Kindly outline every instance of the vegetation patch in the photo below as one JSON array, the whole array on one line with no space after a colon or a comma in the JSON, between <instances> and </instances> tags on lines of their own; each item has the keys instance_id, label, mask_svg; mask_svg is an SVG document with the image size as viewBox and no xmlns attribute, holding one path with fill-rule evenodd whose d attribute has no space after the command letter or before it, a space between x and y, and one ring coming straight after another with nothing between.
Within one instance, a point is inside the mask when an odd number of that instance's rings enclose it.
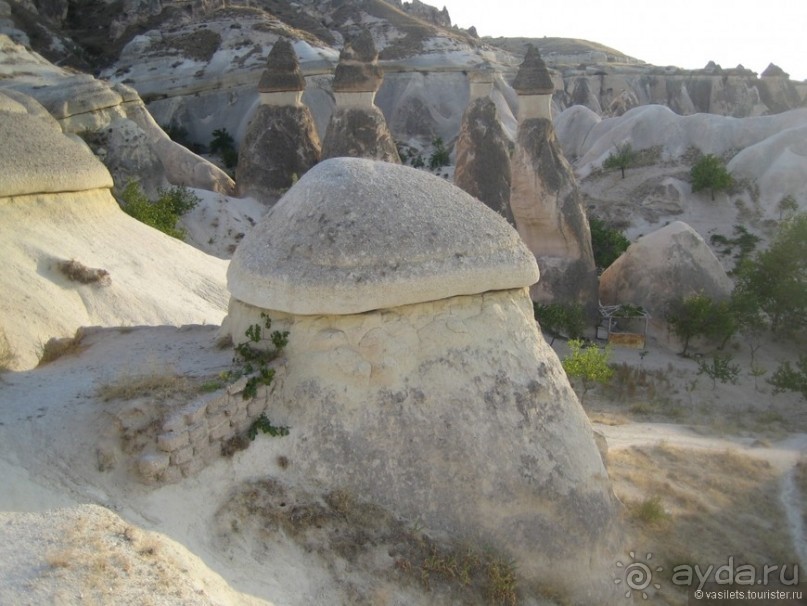
<instances>
[{"instance_id":1,"label":"vegetation patch","mask_svg":"<svg viewBox=\"0 0 807 606\"><path fill-rule=\"evenodd\" d=\"M513 562L504 555L485 548L436 540L377 505L360 500L348 490L337 490L318 496L288 487L272 478L242 484L217 513L220 537L225 543L237 535L249 536L264 549L271 549L273 543L289 540L318 555L326 562L335 578L343 578L345 570L363 569L375 578L416 587L434 597L436 604L451 596L452 602L473 605L512 605L518 603L517 575ZM369 596L355 595L357 603L371 603ZM390 555L390 559L376 557L378 552Z\"/></svg>"},{"instance_id":2,"label":"vegetation patch","mask_svg":"<svg viewBox=\"0 0 807 606\"><path fill-rule=\"evenodd\" d=\"M61 338L55 337L48 340L42 347L38 366L42 366L68 355L76 355L84 351L87 347L83 342L85 335L83 329L78 329L73 337L67 337Z\"/></svg>"},{"instance_id":3,"label":"vegetation patch","mask_svg":"<svg viewBox=\"0 0 807 606\"><path fill-rule=\"evenodd\" d=\"M122 209L128 214L139 221L175 238L183 240L186 234L183 229L177 226L180 216L192 210L199 203L199 198L186 187L176 186L167 190L161 189L157 201L149 201L138 182L130 181L126 186L121 195L122 203Z\"/></svg>"},{"instance_id":4,"label":"vegetation patch","mask_svg":"<svg viewBox=\"0 0 807 606\"><path fill-rule=\"evenodd\" d=\"M155 50L160 49L167 49L179 51L183 55L196 61L206 63L210 61L220 46L222 40L220 34L205 28L199 28L197 30L174 36L164 36L161 42L155 46Z\"/></svg>"},{"instance_id":5,"label":"vegetation patch","mask_svg":"<svg viewBox=\"0 0 807 606\"><path fill-rule=\"evenodd\" d=\"M198 388L187 377L162 369L139 374L124 374L112 380L101 385L97 388L96 393L103 401L120 400L129 400L146 397L164 400L179 395L189 395L197 392Z\"/></svg>"},{"instance_id":6,"label":"vegetation patch","mask_svg":"<svg viewBox=\"0 0 807 606\"><path fill-rule=\"evenodd\" d=\"M625 503L630 543L639 554L653 553L653 561L665 569L653 578L662 585L654 603L683 605L687 603L681 588L671 583L673 569L680 565L720 566L726 564L729 556L734 554L737 565L748 563L755 566L774 563L790 564L796 561L779 497L780 479L777 472L766 462L732 451L706 451L682 449L662 444L651 447L636 447L609 451L608 470L618 497Z\"/></svg>"},{"instance_id":7,"label":"vegetation patch","mask_svg":"<svg viewBox=\"0 0 807 606\"><path fill-rule=\"evenodd\" d=\"M110 274L107 270L99 268L91 268L84 265L75 259L63 260L57 263L57 269L66 277L70 280L82 284L95 284L101 286L107 286L111 284Z\"/></svg>"}]
</instances>

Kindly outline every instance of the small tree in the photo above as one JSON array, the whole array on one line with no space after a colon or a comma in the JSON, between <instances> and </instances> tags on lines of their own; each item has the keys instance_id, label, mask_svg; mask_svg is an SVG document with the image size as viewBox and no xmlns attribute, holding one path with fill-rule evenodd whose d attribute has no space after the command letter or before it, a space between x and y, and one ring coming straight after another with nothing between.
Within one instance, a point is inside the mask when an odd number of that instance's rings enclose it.
<instances>
[{"instance_id":1,"label":"small tree","mask_svg":"<svg viewBox=\"0 0 807 606\"><path fill-rule=\"evenodd\" d=\"M631 166L636 161L636 153L629 142L615 145L615 151L610 154L603 163L603 168L607 169L620 168L622 180L625 178L625 169Z\"/></svg>"},{"instance_id":2,"label":"small tree","mask_svg":"<svg viewBox=\"0 0 807 606\"><path fill-rule=\"evenodd\" d=\"M573 339L568 342L571 352L562 362L563 367L568 377L581 379L583 390L581 402L585 399L587 393L595 383L607 383L614 374L614 370L608 363L610 356L610 347L608 346L604 349L600 349L596 344L590 344L584 347L581 339Z\"/></svg>"},{"instance_id":3,"label":"small tree","mask_svg":"<svg viewBox=\"0 0 807 606\"><path fill-rule=\"evenodd\" d=\"M227 168L230 169L234 168L238 162L238 155L235 147L235 143L233 138L225 128L213 130L213 138L209 146L211 153L218 153Z\"/></svg>"},{"instance_id":4,"label":"small tree","mask_svg":"<svg viewBox=\"0 0 807 606\"><path fill-rule=\"evenodd\" d=\"M429 161L429 167L433 170L448 165L450 161L449 151L445 147L444 143L441 137L436 137L433 141L434 150L431 155Z\"/></svg>"},{"instance_id":5,"label":"small tree","mask_svg":"<svg viewBox=\"0 0 807 606\"><path fill-rule=\"evenodd\" d=\"M602 220L593 216L589 218L592 247L596 266L604 269L610 266L630 245L630 241L625 237L623 233L616 229L611 227Z\"/></svg>"},{"instance_id":6,"label":"small tree","mask_svg":"<svg viewBox=\"0 0 807 606\"><path fill-rule=\"evenodd\" d=\"M730 304L726 302L715 302L707 296L702 294L696 294L681 300L667 315L667 320L673 333L683 341L683 348L680 355L686 355L690 341L693 337L702 336L720 342L721 348L735 332L737 327Z\"/></svg>"},{"instance_id":7,"label":"small tree","mask_svg":"<svg viewBox=\"0 0 807 606\"><path fill-rule=\"evenodd\" d=\"M722 161L717 157L711 154L708 154L700 158L691 169L690 173L692 181L692 191L697 192L709 188L711 195L711 200L715 201L715 192L726 189L732 186L733 180Z\"/></svg>"},{"instance_id":8,"label":"small tree","mask_svg":"<svg viewBox=\"0 0 807 606\"><path fill-rule=\"evenodd\" d=\"M783 362L768 381L774 388L774 393L780 393L784 391L793 391L801 393L802 397L807 398L807 354L801 354L798 360L795 364L795 368L787 361Z\"/></svg>"},{"instance_id":9,"label":"small tree","mask_svg":"<svg viewBox=\"0 0 807 606\"><path fill-rule=\"evenodd\" d=\"M786 326L791 334L807 327L807 213L801 213L783 223L768 249L756 254L754 258L744 261L736 272L737 276L735 298L742 300L745 308L753 312L755 307L764 313L774 332L782 331Z\"/></svg>"},{"instance_id":10,"label":"small tree","mask_svg":"<svg viewBox=\"0 0 807 606\"><path fill-rule=\"evenodd\" d=\"M795 198L791 195L786 195L778 202L777 207L779 211L779 220L781 221L785 215L790 215L796 213L798 210L798 204Z\"/></svg>"},{"instance_id":11,"label":"small tree","mask_svg":"<svg viewBox=\"0 0 807 606\"><path fill-rule=\"evenodd\" d=\"M740 372L740 368L737 364L732 364L733 358L729 353L722 356L716 355L708 362L702 360L698 362L699 369L697 375L705 374L711 378L713 382L713 390L716 389L716 383L718 380L722 383L730 382L736 384Z\"/></svg>"}]
</instances>

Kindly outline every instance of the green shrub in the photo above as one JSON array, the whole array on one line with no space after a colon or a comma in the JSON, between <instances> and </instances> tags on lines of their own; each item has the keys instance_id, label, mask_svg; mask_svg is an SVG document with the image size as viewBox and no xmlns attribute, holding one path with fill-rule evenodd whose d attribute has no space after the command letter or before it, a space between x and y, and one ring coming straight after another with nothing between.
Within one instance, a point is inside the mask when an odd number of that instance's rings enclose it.
<instances>
[{"instance_id":1,"label":"green shrub","mask_svg":"<svg viewBox=\"0 0 807 606\"><path fill-rule=\"evenodd\" d=\"M180 216L194 208L199 203L199 198L185 187L176 186L166 190L162 189L158 191L158 199L153 202L148 199L139 184L134 181L130 181L123 190L121 197L123 203L122 207L125 212L136 219L177 239L184 239L186 232L176 226Z\"/></svg>"},{"instance_id":2,"label":"green shrub","mask_svg":"<svg viewBox=\"0 0 807 606\"><path fill-rule=\"evenodd\" d=\"M592 216L589 220L591 235L592 249L596 266L603 269L607 268L630 246L630 241L625 237L623 233L607 224L602 220L596 217Z\"/></svg>"},{"instance_id":3,"label":"green shrub","mask_svg":"<svg viewBox=\"0 0 807 606\"><path fill-rule=\"evenodd\" d=\"M237 166L238 160L238 154L235 148L235 141L225 128L213 130L213 136L209 148L211 153L215 153L219 155L227 168L231 169Z\"/></svg>"},{"instance_id":4,"label":"green shrub","mask_svg":"<svg viewBox=\"0 0 807 606\"><path fill-rule=\"evenodd\" d=\"M533 303L534 316L541 326L551 337L550 346L557 337L565 336L570 339L582 338L585 323L583 308L580 303L570 304L553 303L549 304Z\"/></svg>"},{"instance_id":5,"label":"green shrub","mask_svg":"<svg viewBox=\"0 0 807 606\"><path fill-rule=\"evenodd\" d=\"M442 138L438 137L433 140L434 150L431 155L429 161L429 167L433 170L448 165L450 161L449 151L446 149Z\"/></svg>"}]
</instances>

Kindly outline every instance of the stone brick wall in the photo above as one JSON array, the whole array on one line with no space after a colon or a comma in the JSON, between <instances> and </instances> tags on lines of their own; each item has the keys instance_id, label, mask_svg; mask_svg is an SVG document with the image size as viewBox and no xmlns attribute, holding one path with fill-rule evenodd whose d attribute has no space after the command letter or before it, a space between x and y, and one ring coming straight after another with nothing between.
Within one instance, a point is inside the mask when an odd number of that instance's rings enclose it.
<instances>
[{"instance_id":1,"label":"stone brick wall","mask_svg":"<svg viewBox=\"0 0 807 606\"><path fill-rule=\"evenodd\" d=\"M247 378L243 378L221 391L201 397L170 413L161 423L157 429L154 442L136 456L136 470L141 480L150 484L175 483L183 478L195 475L215 459L222 456L222 447L233 438L244 435L252 424L267 409L271 387L259 389L256 397L248 400L243 398L243 391Z\"/></svg>"}]
</instances>

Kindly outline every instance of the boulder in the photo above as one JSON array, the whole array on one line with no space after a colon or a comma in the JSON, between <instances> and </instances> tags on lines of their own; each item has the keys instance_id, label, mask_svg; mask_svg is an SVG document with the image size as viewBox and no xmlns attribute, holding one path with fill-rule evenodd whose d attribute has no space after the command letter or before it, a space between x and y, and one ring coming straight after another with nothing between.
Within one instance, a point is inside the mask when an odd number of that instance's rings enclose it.
<instances>
[{"instance_id":1,"label":"boulder","mask_svg":"<svg viewBox=\"0 0 807 606\"><path fill-rule=\"evenodd\" d=\"M462 125L456 145L456 166L454 174L454 184L483 202L514 225L514 221L509 204L511 177L509 147L510 143L503 131L494 102L488 97L472 100L463 117Z\"/></svg>"},{"instance_id":2,"label":"boulder","mask_svg":"<svg viewBox=\"0 0 807 606\"><path fill-rule=\"evenodd\" d=\"M274 321L273 328L291 333L273 385L257 397L271 397L270 422L291 427L283 449L292 464L285 473L290 482L302 481L320 491L343 490L421 524L428 533L488 548L513 561L526 586L551 586L577 604L618 604L621 596L612 580L619 539L617 505L590 427L557 358L536 327L527 288L538 276L535 260L505 220L473 198L435 176L403 166L342 157L320 163L306 174L243 240L229 266L228 284L233 296L223 329L239 343L264 312Z\"/></svg>"},{"instance_id":3,"label":"boulder","mask_svg":"<svg viewBox=\"0 0 807 606\"><path fill-rule=\"evenodd\" d=\"M602 304L611 305L626 303L643 306L652 316L648 333L664 340L667 336L667 323L665 318L672 306L684 298L701 293L715 300L725 300L731 295L732 283L719 261L702 237L684 222L676 221L641 238L630 246L600 277L599 293Z\"/></svg>"}]
</instances>

